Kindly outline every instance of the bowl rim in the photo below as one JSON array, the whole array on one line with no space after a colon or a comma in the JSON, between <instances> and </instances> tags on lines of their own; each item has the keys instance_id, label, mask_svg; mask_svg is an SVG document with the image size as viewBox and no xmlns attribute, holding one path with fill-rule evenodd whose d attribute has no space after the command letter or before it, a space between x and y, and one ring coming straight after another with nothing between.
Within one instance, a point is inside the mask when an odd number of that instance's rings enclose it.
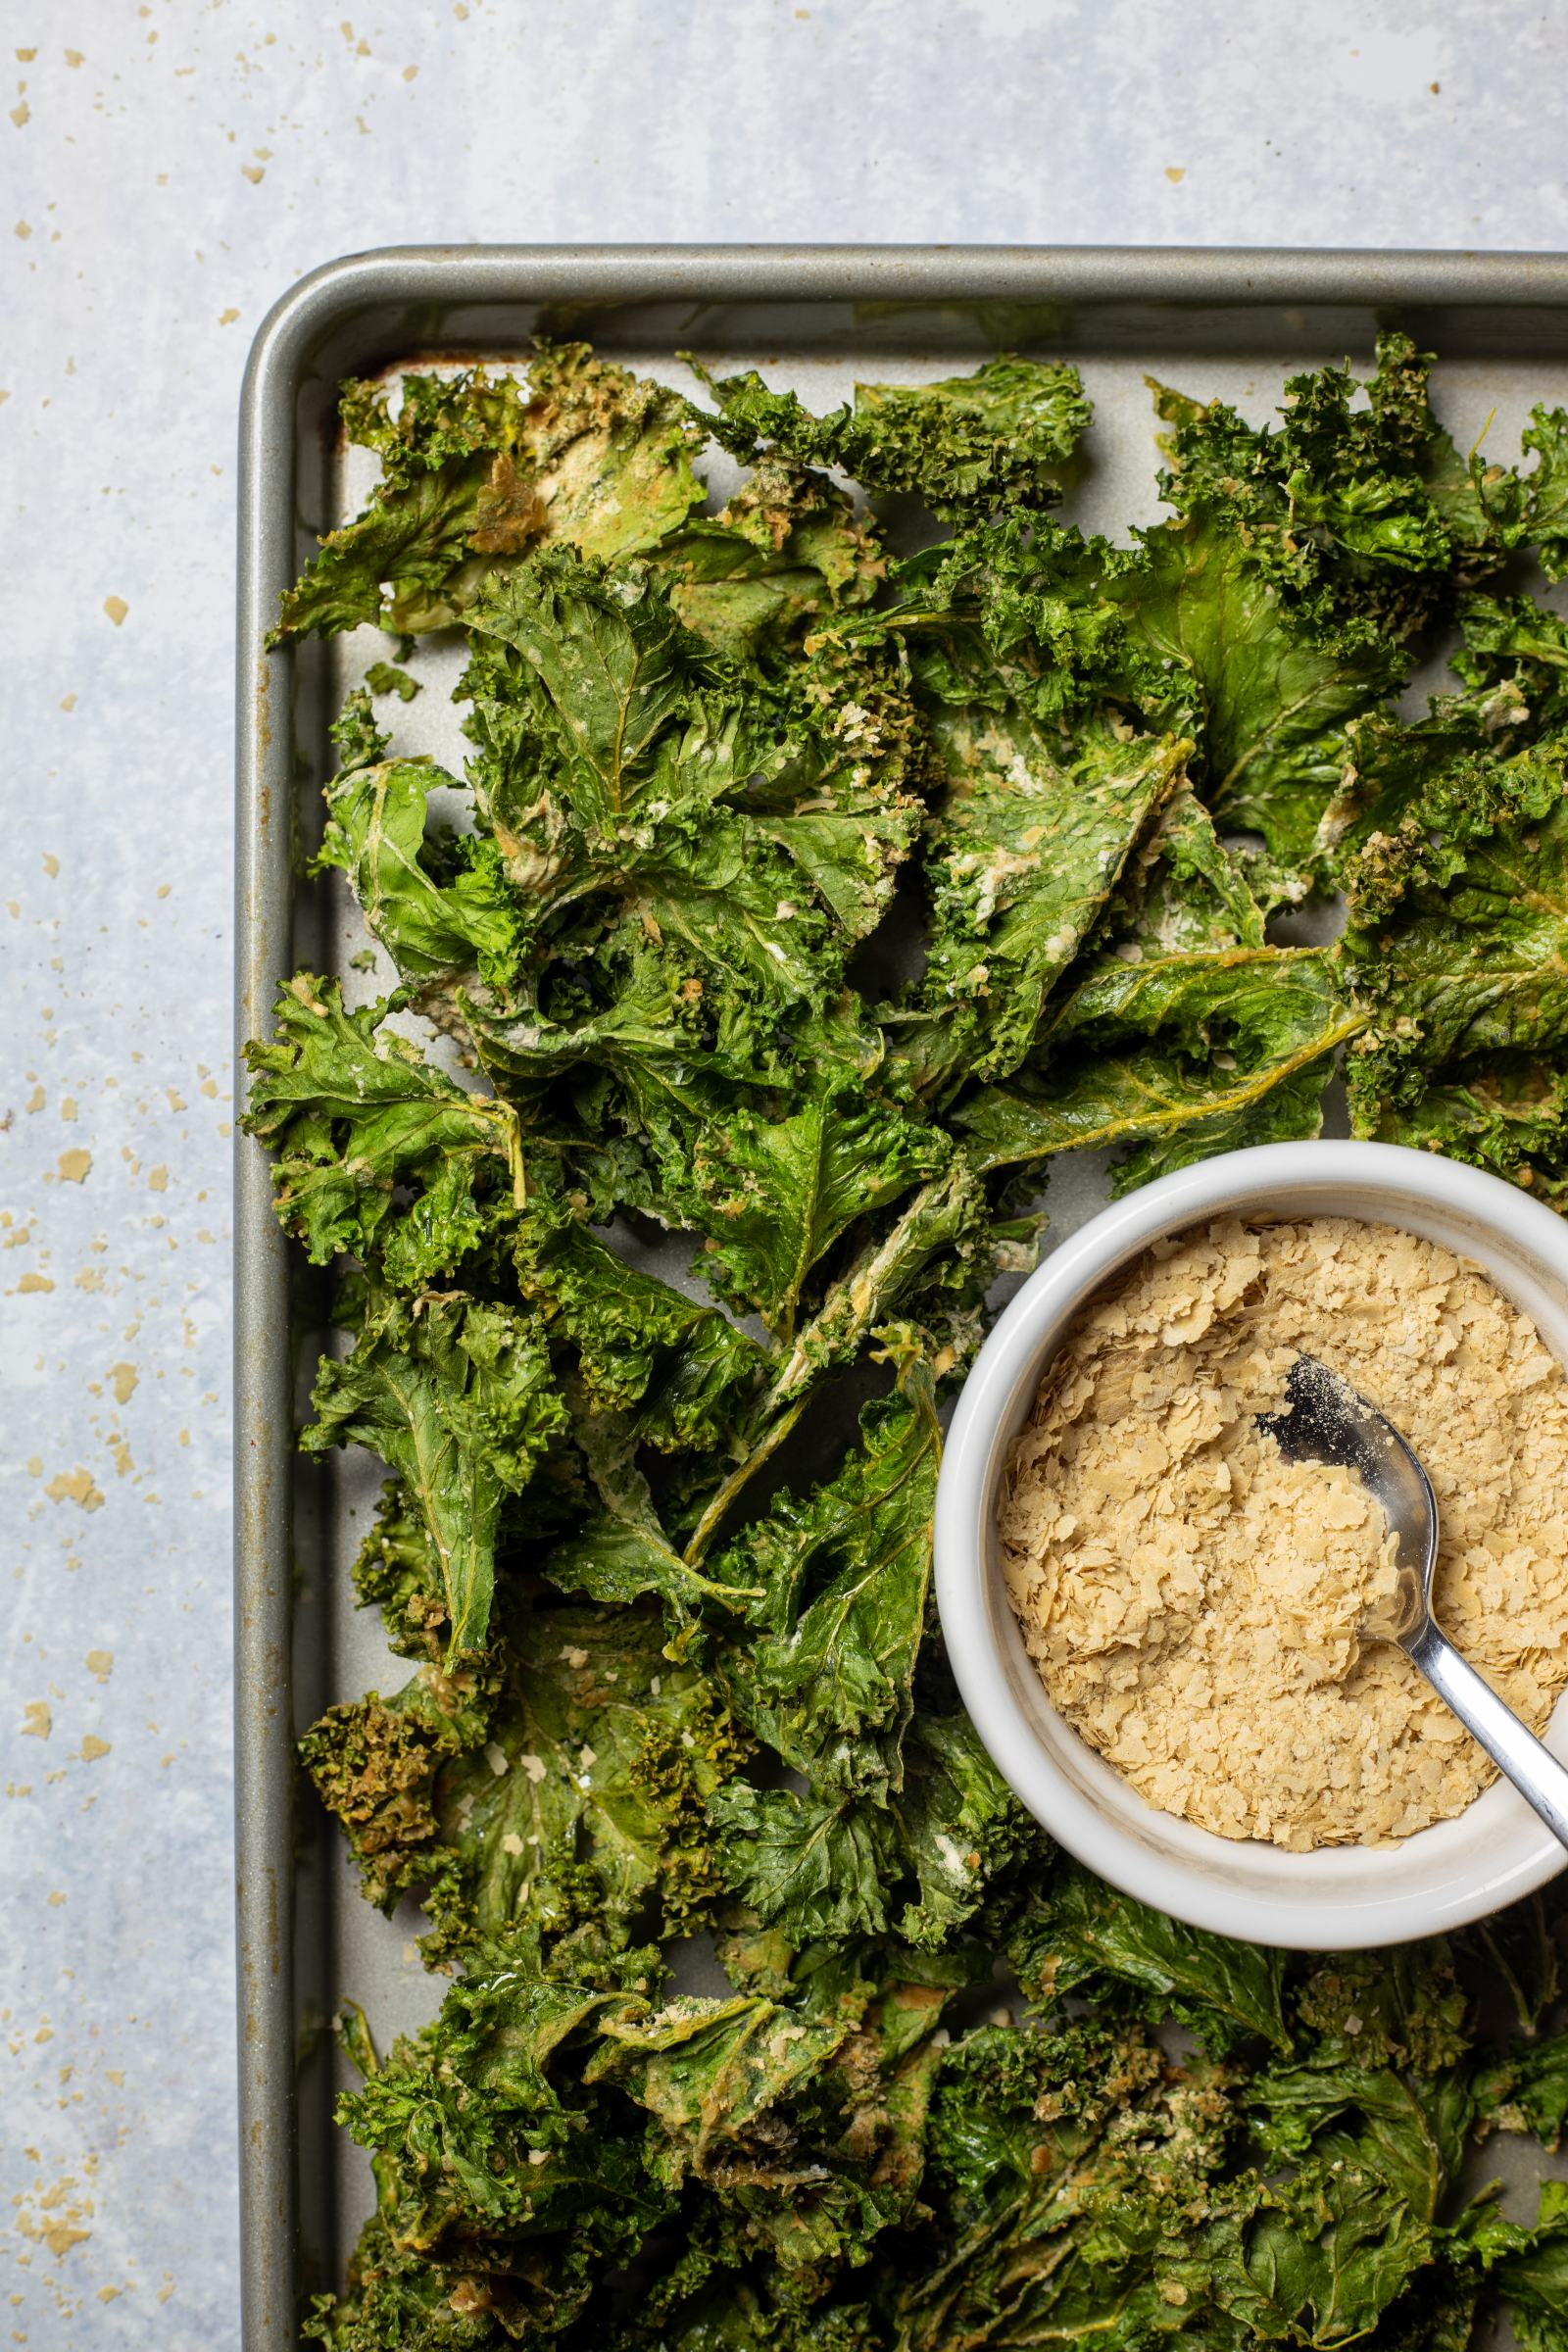
<instances>
[{"instance_id":1,"label":"bowl rim","mask_svg":"<svg viewBox=\"0 0 1568 2352\"><path fill-rule=\"evenodd\" d=\"M1458 1815L1388 1848L1338 1845L1298 1855L1257 1840L1228 1840L1149 1804L1052 1709L1004 1592L993 1540L996 1483L1053 1348L1085 1299L1153 1241L1221 1213L1355 1214L1396 1225L1426 1212L1460 1219L1477 1230L1464 1248L1506 1294L1539 1288L1558 1335L1546 1343L1568 1364L1568 1220L1492 1173L1405 1146L1315 1139L1218 1153L1155 1180L1102 1210L1049 1253L997 1320L962 1387L944 1448L934 1514L934 1579L943 1636L960 1695L986 1749L1019 1799L1062 1846L1123 1891L1193 1926L1249 1940L1302 1949L1349 1949L1406 1941L1466 1925L1532 1891L1568 1864L1568 1853L1511 1787L1497 1782ZM1489 1808L1482 1866L1461 1855L1479 1806ZM1029 1709L1055 1728L1074 1760L1071 1774L1052 1754ZM1568 1692L1547 1727L1549 1743L1568 1760ZM1324 1197L1352 1191L1371 1196L1378 1207L1351 1211Z\"/></svg>"}]
</instances>

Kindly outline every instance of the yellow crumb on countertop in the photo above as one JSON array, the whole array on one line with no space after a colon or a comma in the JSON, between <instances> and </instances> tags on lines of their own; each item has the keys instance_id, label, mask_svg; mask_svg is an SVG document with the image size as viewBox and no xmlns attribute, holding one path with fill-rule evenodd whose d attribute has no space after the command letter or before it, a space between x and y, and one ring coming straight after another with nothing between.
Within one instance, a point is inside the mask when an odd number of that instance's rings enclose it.
<instances>
[{"instance_id":1,"label":"yellow crumb on countertop","mask_svg":"<svg viewBox=\"0 0 1568 2352\"><path fill-rule=\"evenodd\" d=\"M1390 1578L1394 1547L1379 1506L1350 1471L1287 1461L1254 1417L1281 1408L1290 1366L1304 1351L1335 1369L1407 1435L1433 1481L1442 1519L1435 1611L1450 1638L1538 1733L1568 1681L1568 1380L1531 1323L1478 1270L1444 1248L1391 1228L1336 1218L1250 1227L1232 1217L1158 1245L1080 1317L1047 1370L1032 1418L1015 1444L999 1518L1009 1595L1053 1705L1151 1801L1229 1838L1264 1838L1289 1848L1396 1839L1459 1811L1496 1775L1484 1754L1398 1649L1359 1635L1366 1601Z\"/></svg>"}]
</instances>

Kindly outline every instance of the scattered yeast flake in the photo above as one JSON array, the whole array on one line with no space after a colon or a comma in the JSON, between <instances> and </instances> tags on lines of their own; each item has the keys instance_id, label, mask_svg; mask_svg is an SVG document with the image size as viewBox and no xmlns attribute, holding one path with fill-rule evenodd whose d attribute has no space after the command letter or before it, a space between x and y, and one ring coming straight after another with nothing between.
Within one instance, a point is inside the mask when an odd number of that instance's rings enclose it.
<instances>
[{"instance_id":1,"label":"scattered yeast flake","mask_svg":"<svg viewBox=\"0 0 1568 2352\"><path fill-rule=\"evenodd\" d=\"M86 1468L78 1464L73 1471L58 1473L45 1487L45 1494L54 1502L73 1501L89 1514L103 1506L105 1496Z\"/></svg>"}]
</instances>

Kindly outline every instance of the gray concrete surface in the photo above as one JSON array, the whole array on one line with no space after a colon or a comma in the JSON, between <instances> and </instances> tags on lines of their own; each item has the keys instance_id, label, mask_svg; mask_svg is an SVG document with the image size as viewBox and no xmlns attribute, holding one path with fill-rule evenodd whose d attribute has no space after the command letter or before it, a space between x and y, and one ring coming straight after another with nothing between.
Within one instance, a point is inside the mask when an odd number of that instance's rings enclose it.
<instances>
[{"instance_id":1,"label":"gray concrete surface","mask_svg":"<svg viewBox=\"0 0 1568 2352\"><path fill-rule=\"evenodd\" d=\"M320 259L391 240L811 239L1274 242L1551 248L1568 242L1562 15L1514 0L1471 0L1463 11L1336 0L1306 11L1262 0L443 0L341 18L296 0L11 0L0 58L0 441L5 731L0 762L0 1245L6 1526L0 1740L0 2343L199 2352L236 2341L230 1962L227 1275L232 445L247 340L276 293Z\"/></svg>"}]
</instances>

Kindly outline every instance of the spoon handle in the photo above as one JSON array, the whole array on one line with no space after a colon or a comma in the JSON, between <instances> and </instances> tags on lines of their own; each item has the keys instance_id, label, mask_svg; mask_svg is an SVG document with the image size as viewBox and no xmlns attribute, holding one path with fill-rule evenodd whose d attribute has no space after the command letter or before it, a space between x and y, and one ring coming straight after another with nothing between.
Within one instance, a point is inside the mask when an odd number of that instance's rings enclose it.
<instances>
[{"instance_id":1,"label":"spoon handle","mask_svg":"<svg viewBox=\"0 0 1568 2352\"><path fill-rule=\"evenodd\" d=\"M1568 1768L1559 1762L1429 1619L1428 1624L1401 1645L1455 1715L1564 1845L1568 1844Z\"/></svg>"}]
</instances>

